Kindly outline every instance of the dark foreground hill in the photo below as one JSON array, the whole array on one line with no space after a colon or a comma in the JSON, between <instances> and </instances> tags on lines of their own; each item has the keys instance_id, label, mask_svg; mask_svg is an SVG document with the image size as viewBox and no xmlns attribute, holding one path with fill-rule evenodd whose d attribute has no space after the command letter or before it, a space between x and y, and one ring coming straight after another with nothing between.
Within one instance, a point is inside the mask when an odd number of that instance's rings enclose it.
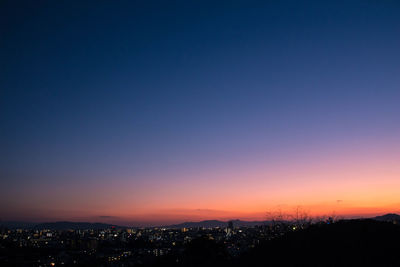
<instances>
[{"instance_id":1,"label":"dark foreground hill","mask_svg":"<svg viewBox=\"0 0 400 267\"><path fill-rule=\"evenodd\" d=\"M192 241L186 248L178 263L173 257L163 259L154 265L159 266L234 266L238 267L257 266L309 266L313 267L322 266L400 266L400 226L392 223L367 219L369 220L346 220L331 224L319 224L313 225L306 229L287 233L282 237L263 242L254 248L238 257L233 257L228 254L224 245L204 237Z\"/></svg>"},{"instance_id":2,"label":"dark foreground hill","mask_svg":"<svg viewBox=\"0 0 400 267\"><path fill-rule=\"evenodd\" d=\"M236 264L239 266L400 266L400 255L399 251L400 243L400 226L392 223L369 220L349 220L330 224L314 225L305 230L295 232L291 232L280 238L262 244L240 258Z\"/></svg>"}]
</instances>

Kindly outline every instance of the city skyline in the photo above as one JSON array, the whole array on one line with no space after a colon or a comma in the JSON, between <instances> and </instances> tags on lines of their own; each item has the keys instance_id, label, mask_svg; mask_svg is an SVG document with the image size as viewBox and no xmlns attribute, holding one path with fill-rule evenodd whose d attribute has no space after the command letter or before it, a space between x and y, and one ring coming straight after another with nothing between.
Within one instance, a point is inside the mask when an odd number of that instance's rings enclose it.
<instances>
[{"instance_id":1,"label":"city skyline","mask_svg":"<svg viewBox=\"0 0 400 267\"><path fill-rule=\"evenodd\" d=\"M267 212L280 210L289 214L298 206L312 216L336 214L345 217L366 217L400 212L400 52L400 5L393 1L350 1L343 3L332 1L281 1L187 2L133 1L121 3L89 3L26 2L22 5L6 0L0 6L0 123L0 219L42 222L59 220L101 222L125 225L156 225L213 219L265 220Z\"/></svg>"}]
</instances>

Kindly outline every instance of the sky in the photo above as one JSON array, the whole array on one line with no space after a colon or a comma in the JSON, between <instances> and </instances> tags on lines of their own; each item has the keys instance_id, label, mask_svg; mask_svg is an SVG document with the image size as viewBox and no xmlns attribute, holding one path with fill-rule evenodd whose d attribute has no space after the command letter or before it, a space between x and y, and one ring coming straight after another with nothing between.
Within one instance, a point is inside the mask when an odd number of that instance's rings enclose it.
<instances>
[{"instance_id":1,"label":"sky","mask_svg":"<svg viewBox=\"0 0 400 267\"><path fill-rule=\"evenodd\" d=\"M230 219L263 220L269 212L283 211L289 213L299 206L312 216L333 214L346 217L369 216L400 210L400 3L396 1L149 1L0 1L0 220L18 220L38 222L63 220L108 222L126 225L156 225L208 219Z\"/></svg>"}]
</instances>

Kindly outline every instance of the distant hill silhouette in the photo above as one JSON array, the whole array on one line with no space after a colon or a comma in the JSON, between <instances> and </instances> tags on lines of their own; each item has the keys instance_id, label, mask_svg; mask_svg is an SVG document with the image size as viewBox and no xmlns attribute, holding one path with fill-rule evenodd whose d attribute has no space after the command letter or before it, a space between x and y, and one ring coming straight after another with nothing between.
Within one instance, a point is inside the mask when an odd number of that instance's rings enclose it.
<instances>
[{"instance_id":1,"label":"distant hill silhouette","mask_svg":"<svg viewBox=\"0 0 400 267\"><path fill-rule=\"evenodd\" d=\"M193 222L186 222L178 224L164 226L162 227L171 228L209 228L220 227L222 228L227 226L229 221L211 220L203 220L205 221ZM251 227L264 225L272 223L269 221L246 221L240 220L236 219L238 220L231 220L233 223L234 227ZM381 216L377 216L369 219L371 219L381 221L386 221L390 222L395 221L399 221L400 223L400 215L389 213L391 214L386 214Z\"/></svg>"},{"instance_id":2,"label":"distant hill silhouette","mask_svg":"<svg viewBox=\"0 0 400 267\"><path fill-rule=\"evenodd\" d=\"M37 223L28 222L18 221L0 221L0 227L3 227L11 229L30 229L34 227Z\"/></svg>"},{"instance_id":3,"label":"distant hill silhouette","mask_svg":"<svg viewBox=\"0 0 400 267\"><path fill-rule=\"evenodd\" d=\"M112 227L119 228L126 228L128 227L110 224L102 223L78 222L61 221L57 222L31 223L33 222L8 221L0 222L0 227L3 227L11 229L38 229L61 230L68 230L70 229L75 230L98 229L107 229Z\"/></svg>"},{"instance_id":4,"label":"distant hill silhouette","mask_svg":"<svg viewBox=\"0 0 400 267\"><path fill-rule=\"evenodd\" d=\"M95 229L95 230L102 229L106 229L114 227L119 228L126 228L124 227L118 226L110 224L99 223L79 222L74 222L62 221L60 222L56 222L42 223L38 224L33 227L35 229L39 229L60 230L66 230L70 229L74 230L78 230Z\"/></svg>"},{"instance_id":5,"label":"distant hill silhouette","mask_svg":"<svg viewBox=\"0 0 400 267\"><path fill-rule=\"evenodd\" d=\"M200 228L205 227L203 228L227 227L229 221L211 220L203 220L205 221L193 222L186 222L179 224L165 226L163 227L170 228ZM230 220L233 222L233 226L236 227L252 227L256 226L263 225L270 223L269 221L250 221L234 220Z\"/></svg>"},{"instance_id":6,"label":"distant hill silhouette","mask_svg":"<svg viewBox=\"0 0 400 267\"><path fill-rule=\"evenodd\" d=\"M384 215L380 216L379 216L372 218L372 219L380 221L388 221L388 222L392 221L396 221L400 222L400 215L391 213L387 214Z\"/></svg>"},{"instance_id":7,"label":"distant hill silhouette","mask_svg":"<svg viewBox=\"0 0 400 267\"><path fill-rule=\"evenodd\" d=\"M0 227L5 227L11 229L15 229L19 228L24 229L48 229L55 230L78 229L105 229L113 227L120 228L128 228L125 226L121 226L103 223L75 222L66 221L37 223L18 221L0 221ZM186 222L178 224L163 226L161 227L172 228L209 228L220 227L222 228L227 227L229 221L211 220L203 220L205 221L193 222ZM270 223L270 221L251 221L235 220L231 220L234 227L251 227L265 225ZM396 221L400 223L400 215L391 213L380 216L377 216L369 219L378 221L382 221L391 222Z\"/></svg>"}]
</instances>

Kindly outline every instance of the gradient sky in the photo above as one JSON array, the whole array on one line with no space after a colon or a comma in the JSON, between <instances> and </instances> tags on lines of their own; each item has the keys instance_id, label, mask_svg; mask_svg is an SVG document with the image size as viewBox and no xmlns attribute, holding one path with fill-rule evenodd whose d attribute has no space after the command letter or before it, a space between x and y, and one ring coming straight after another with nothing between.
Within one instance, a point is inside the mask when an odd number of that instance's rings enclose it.
<instances>
[{"instance_id":1,"label":"gradient sky","mask_svg":"<svg viewBox=\"0 0 400 267\"><path fill-rule=\"evenodd\" d=\"M0 1L0 220L52 221L57 220L101 221L131 225L153 225L203 219L264 219L267 211L283 210L289 212L299 205L312 215L333 214L348 216L362 216L400 211L400 3L395 1L210 1L142 1Z\"/></svg>"}]
</instances>

